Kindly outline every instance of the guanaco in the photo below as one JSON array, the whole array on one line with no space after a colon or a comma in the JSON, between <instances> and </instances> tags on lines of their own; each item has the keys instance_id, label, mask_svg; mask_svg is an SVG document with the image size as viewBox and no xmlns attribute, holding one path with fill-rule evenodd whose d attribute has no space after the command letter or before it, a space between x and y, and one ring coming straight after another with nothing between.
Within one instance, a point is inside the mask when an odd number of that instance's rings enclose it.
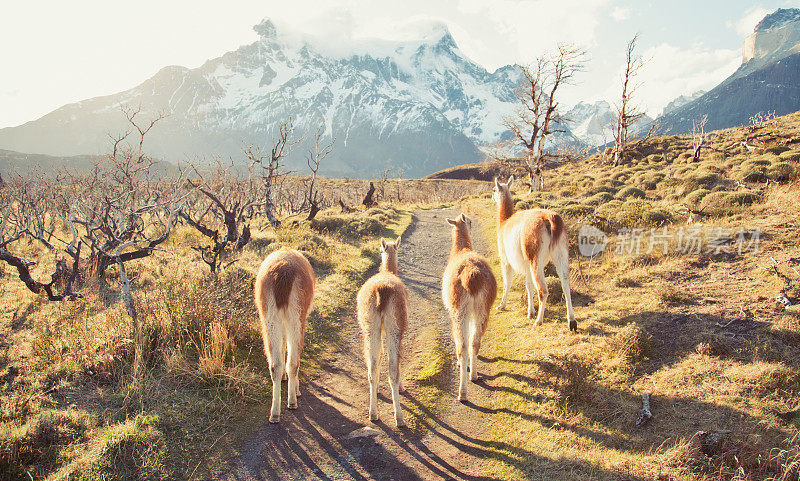
<instances>
[{"instance_id":1,"label":"guanaco","mask_svg":"<svg viewBox=\"0 0 800 481\"><path fill-rule=\"evenodd\" d=\"M577 324L574 317L569 280L568 240L565 224L561 216L554 211L542 209L534 209L515 211L509 188L514 180L513 174L505 184L494 179L493 199L497 205L498 218L497 231L497 241L504 287L498 310L505 310L510 285L516 272L525 275L528 300L527 316L532 319L534 310L534 289L538 296L539 305L535 325L541 325L543 321L548 293L544 270L549 261L553 262L560 280L567 308L567 318L570 330L577 331Z\"/></svg>"},{"instance_id":2,"label":"guanaco","mask_svg":"<svg viewBox=\"0 0 800 481\"><path fill-rule=\"evenodd\" d=\"M399 236L395 242L387 242L381 238L380 249L382 260L379 272L366 281L357 295L358 317L364 340L364 352L370 389L369 420L374 421L378 420L377 407L377 394L382 354L381 337L384 338L388 360L388 370L394 408L395 423L397 427L405 426L398 393L402 390L399 368L402 340L407 327L407 293L403 283L397 275L398 271L397 251L401 241Z\"/></svg>"},{"instance_id":3,"label":"guanaco","mask_svg":"<svg viewBox=\"0 0 800 481\"><path fill-rule=\"evenodd\" d=\"M281 381L288 370L288 409L296 409L299 392L299 358L303 348L307 317L312 308L315 282L314 272L308 260L299 252L285 247L268 255L261 265L254 285L254 297L259 314L264 347L269 363L271 377L273 385L272 400L269 422L276 423L280 421L281 405Z\"/></svg>"},{"instance_id":4,"label":"guanaco","mask_svg":"<svg viewBox=\"0 0 800 481\"><path fill-rule=\"evenodd\" d=\"M462 213L457 219L445 219L453 227L451 252L444 272L442 286L443 302L451 317L453 338L460 372L459 382L458 401L465 402L467 398L467 370L469 366L470 381L477 381L477 355L480 349L481 340L486 328L491 307L497 296L497 282L485 258L473 251L470 234L471 220Z\"/></svg>"}]
</instances>

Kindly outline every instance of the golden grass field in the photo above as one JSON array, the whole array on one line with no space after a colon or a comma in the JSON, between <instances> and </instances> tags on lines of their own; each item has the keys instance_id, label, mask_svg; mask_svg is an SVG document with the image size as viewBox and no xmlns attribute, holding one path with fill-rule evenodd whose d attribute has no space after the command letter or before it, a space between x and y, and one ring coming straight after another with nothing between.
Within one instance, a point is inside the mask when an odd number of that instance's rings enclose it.
<instances>
[{"instance_id":1,"label":"golden grass field","mask_svg":"<svg viewBox=\"0 0 800 481\"><path fill-rule=\"evenodd\" d=\"M645 142L629 163L613 168L600 156L545 171L545 191L530 193L518 183L513 189L517 208L550 207L563 215L570 229L572 284L579 334L568 333L560 290L554 278L548 278L551 295L544 325L536 328L524 316L524 281L517 279L506 312L493 312L480 356L494 361L499 385L493 394L492 447L484 470L502 479L624 479L798 480L800 469L798 442L800 386L800 310L778 308L774 298L782 290L800 304L800 210L800 144L778 141L800 135L800 114L792 114L752 130L734 129L712 133L699 162L692 162L690 137L664 137ZM310 259L319 281L300 373L309 380L341 341L337 335L345 313L352 311L356 291L379 260L376 239L401 234L412 221L411 210L452 202L482 221L483 229L472 236L484 236L492 247L488 255L500 280L494 237L495 221L489 182L446 180L386 180L380 207L342 215L337 207L321 212L314 221L256 231L236 263L213 277L191 246L203 241L195 231L180 225L157 254L129 266L144 332L145 374L133 380L131 323L120 300L113 267L105 280L83 287L83 299L52 304L26 290L9 267L0 264L0 477L8 479L142 479L200 479L212 476L255 427L246 421L267 398L271 390L252 298L253 276L264 256L281 245L299 249ZM610 234L605 253L589 261L578 253L577 228L589 223ZM415 381L431 379L451 367L433 335L424 338L429 362L413 367ZM365 185L364 181L322 180L326 197L357 206ZM29 242L19 252L40 261L36 273L49 272L54 256ZM653 419L643 427L635 426L643 392L652 393ZM753 151L739 145L746 134L781 133ZM682 248L690 227L700 229L701 252L681 253ZM686 226L687 213L678 204L707 213L702 225ZM738 253L737 231L760 229L758 252L747 233ZM435 408L442 393L433 382L421 401ZM648 252L652 228L670 240ZM732 236L725 249L707 248L710 238ZM525 452L536 452L551 462L525 458ZM787 289L774 268L792 280ZM629 235L642 235L638 252ZM708 437L721 432L718 443L707 443Z\"/></svg>"}]
</instances>

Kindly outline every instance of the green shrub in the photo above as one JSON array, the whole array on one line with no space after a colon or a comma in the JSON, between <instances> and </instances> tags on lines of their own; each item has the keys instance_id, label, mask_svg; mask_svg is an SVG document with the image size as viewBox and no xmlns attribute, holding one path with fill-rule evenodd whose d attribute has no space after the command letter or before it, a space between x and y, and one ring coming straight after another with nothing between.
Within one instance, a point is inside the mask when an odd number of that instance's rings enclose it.
<instances>
[{"instance_id":1,"label":"green shrub","mask_svg":"<svg viewBox=\"0 0 800 481\"><path fill-rule=\"evenodd\" d=\"M615 193L619 190L616 188L612 187L608 185L601 185L596 187L589 193L595 194L602 193L604 192L612 195L617 194Z\"/></svg>"},{"instance_id":2,"label":"green shrub","mask_svg":"<svg viewBox=\"0 0 800 481\"><path fill-rule=\"evenodd\" d=\"M768 170L767 174L771 179L783 181L785 182L794 180L797 176L797 169L793 164L783 161L785 162L778 162L772 165Z\"/></svg>"},{"instance_id":3,"label":"green shrub","mask_svg":"<svg viewBox=\"0 0 800 481\"><path fill-rule=\"evenodd\" d=\"M753 192L745 191L738 191L736 192L732 192L728 194L725 200L731 204L743 206L746 205L751 205L761 200L761 195L757 193Z\"/></svg>"},{"instance_id":4,"label":"green shrub","mask_svg":"<svg viewBox=\"0 0 800 481\"><path fill-rule=\"evenodd\" d=\"M711 192L710 190L701 188L693 191L685 197L685 202L691 207L696 209L699 208L702 203L701 201Z\"/></svg>"},{"instance_id":5,"label":"green shrub","mask_svg":"<svg viewBox=\"0 0 800 481\"><path fill-rule=\"evenodd\" d=\"M645 213L642 218L642 224L645 226L660 226L672 222L672 215L664 209L654 209Z\"/></svg>"},{"instance_id":6,"label":"green shrub","mask_svg":"<svg viewBox=\"0 0 800 481\"><path fill-rule=\"evenodd\" d=\"M646 196L645 192L638 188L632 186L628 186L620 190L615 196L615 198L620 199L626 199L630 197L635 198L645 198Z\"/></svg>"},{"instance_id":7,"label":"green shrub","mask_svg":"<svg viewBox=\"0 0 800 481\"><path fill-rule=\"evenodd\" d=\"M730 210L730 206L728 199L729 192L725 191L713 192L703 197L702 202L705 212L720 215L726 213Z\"/></svg>"},{"instance_id":8,"label":"green shrub","mask_svg":"<svg viewBox=\"0 0 800 481\"><path fill-rule=\"evenodd\" d=\"M577 205L571 205L567 207L562 209L561 208L561 213L566 216L569 216L575 218L582 218L593 213L595 209L589 206Z\"/></svg>"},{"instance_id":9,"label":"green shrub","mask_svg":"<svg viewBox=\"0 0 800 481\"><path fill-rule=\"evenodd\" d=\"M745 161L740 164L744 167L767 166L771 165L773 161L773 156L754 156Z\"/></svg>"},{"instance_id":10,"label":"green shrub","mask_svg":"<svg viewBox=\"0 0 800 481\"><path fill-rule=\"evenodd\" d=\"M651 207L649 203L635 198L634 200L630 200L621 205L613 211L612 219L621 226L631 228L643 225L645 214L651 210Z\"/></svg>"},{"instance_id":11,"label":"green shrub","mask_svg":"<svg viewBox=\"0 0 800 481\"><path fill-rule=\"evenodd\" d=\"M692 183L696 184L698 186L708 187L712 186L718 182L719 178L717 174L704 172L697 175L691 178ZM691 190L696 190L695 188Z\"/></svg>"},{"instance_id":12,"label":"green shrub","mask_svg":"<svg viewBox=\"0 0 800 481\"><path fill-rule=\"evenodd\" d=\"M594 206L602 204L607 202L613 199L615 197L611 193L605 192L600 192L584 200L584 204Z\"/></svg>"},{"instance_id":13,"label":"green shrub","mask_svg":"<svg viewBox=\"0 0 800 481\"><path fill-rule=\"evenodd\" d=\"M790 148L785 146L771 146L773 147L766 148L764 152L778 155L785 152L790 150Z\"/></svg>"},{"instance_id":14,"label":"green shrub","mask_svg":"<svg viewBox=\"0 0 800 481\"><path fill-rule=\"evenodd\" d=\"M766 182L768 178L765 173L765 169L761 168L750 168L745 170L740 171L738 175L737 174L738 179L744 182Z\"/></svg>"},{"instance_id":15,"label":"green shrub","mask_svg":"<svg viewBox=\"0 0 800 481\"><path fill-rule=\"evenodd\" d=\"M779 157L782 161L796 162L800 161L800 151L787 151L780 154Z\"/></svg>"}]
</instances>

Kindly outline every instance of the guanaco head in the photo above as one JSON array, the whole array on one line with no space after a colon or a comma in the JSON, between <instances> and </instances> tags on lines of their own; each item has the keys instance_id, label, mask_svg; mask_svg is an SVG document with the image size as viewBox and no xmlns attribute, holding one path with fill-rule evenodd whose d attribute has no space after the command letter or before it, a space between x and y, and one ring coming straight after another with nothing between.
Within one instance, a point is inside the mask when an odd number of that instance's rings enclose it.
<instances>
[{"instance_id":1,"label":"guanaco head","mask_svg":"<svg viewBox=\"0 0 800 481\"><path fill-rule=\"evenodd\" d=\"M382 238L380 245L380 250L382 259L381 268L382 270L386 270L397 275L398 270L397 253L397 249L399 248L401 241L401 237L398 236L395 242L388 242Z\"/></svg>"},{"instance_id":2,"label":"guanaco head","mask_svg":"<svg viewBox=\"0 0 800 481\"><path fill-rule=\"evenodd\" d=\"M471 239L469 233L471 229L471 220L462 213L455 219L446 218L446 220L453 228L453 251L459 251L465 248L472 248Z\"/></svg>"},{"instance_id":3,"label":"guanaco head","mask_svg":"<svg viewBox=\"0 0 800 481\"><path fill-rule=\"evenodd\" d=\"M499 205L502 205L505 201L511 197L510 188L512 184L515 179L513 175L511 175L506 183L499 182L497 177L494 178L494 182L493 195L492 197L493 201Z\"/></svg>"},{"instance_id":4,"label":"guanaco head","mask_svg":"<svg viewBox=\"0 0 800 481\"><path fill-rule=\"evenodd\" d=\"M514 211L510 189L511 186L514 181L514 177L512 174L506 183L499 182L497 178L494 179L493 199L498 207L499 222L501 223L513 215Z\"/></svg>"}]
</instances>

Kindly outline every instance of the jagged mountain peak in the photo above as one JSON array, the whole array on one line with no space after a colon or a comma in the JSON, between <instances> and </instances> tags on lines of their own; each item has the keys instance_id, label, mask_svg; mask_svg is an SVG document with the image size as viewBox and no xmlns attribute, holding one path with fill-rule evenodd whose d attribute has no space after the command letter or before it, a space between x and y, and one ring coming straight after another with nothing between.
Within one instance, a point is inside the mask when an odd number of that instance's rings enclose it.
<instances>
[{"instance_id":1,"label":"jagged mountain peak","mask_svg":"<svg viewBox=\"0 0 800 481\"><path fill-rule=\"evenodd\" d=\"M780 28L789 24L800 21L800 9L796 8L791 8L785 9L779 8L774 12L765 16L755 27L754 32L761 32L770 30Z\"/></svg>"},{"instance_id":2,"label":"jagged mountain peak","mask_svg":"<svg viewBox=\"0 0 800 481\"><path fill-rule=\"evenodd\" d=\"M253 30L262 38L267 39L272 39L276 38L277 34L277 30L273 22L268 18L264 18L259 24L253 26Z\"/></svg>"},{"instance_id":3,"label":"jagged mountain peak","mask_svg":"<svg viewBox=\"0 0 800 481\"><path fill-rule=\"evenodd\" d=\"M742 63L739 69L712 90L674 109L665 112L662 118L664 124L672 126L674 133L690 132L694 122L708 115L707 130L727 128L748 123L751 116L763 112L774 112L778 115L788 114L800 109L800 9L791 8L778 10L765 16L745 40L742 47Z\"/></svg>"}]
</instances>

